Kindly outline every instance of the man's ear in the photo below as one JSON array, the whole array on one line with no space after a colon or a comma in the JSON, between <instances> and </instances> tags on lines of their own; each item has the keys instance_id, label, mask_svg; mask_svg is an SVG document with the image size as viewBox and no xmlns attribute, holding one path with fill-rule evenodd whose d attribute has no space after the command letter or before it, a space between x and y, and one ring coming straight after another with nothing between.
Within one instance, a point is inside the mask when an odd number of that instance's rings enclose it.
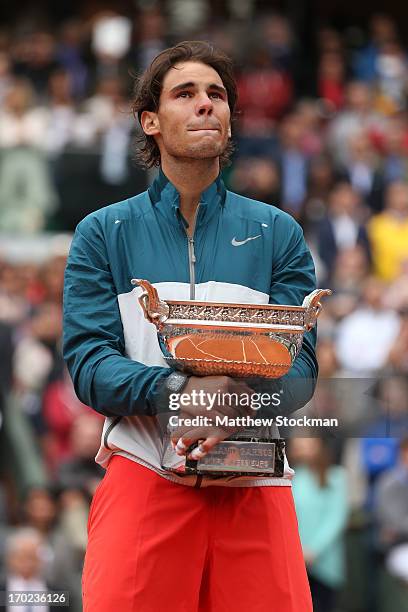
<instances>
[{"instance_id":1,"label":"man's ear","mask_svg":"<svg viewBox=\"0 0 408 612\"><path fill-rule=\"evenodd\" d=\"M152 136L156 135L160 133L160 127L158 118L157 113L150 111L143 111L140 118L141 126L143 130L146 135Z\"/></svg>"}]
</instances>

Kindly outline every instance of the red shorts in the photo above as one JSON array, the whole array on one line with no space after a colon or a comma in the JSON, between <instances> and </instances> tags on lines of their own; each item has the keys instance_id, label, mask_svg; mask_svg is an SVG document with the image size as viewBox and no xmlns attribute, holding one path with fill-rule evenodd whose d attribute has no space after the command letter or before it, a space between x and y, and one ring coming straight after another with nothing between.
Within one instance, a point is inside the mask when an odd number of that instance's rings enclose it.
<instances>
[{"instance_id":1,"label":"red shorts","mask_svg":"<svg viewBox=\"0 0 408 612\"><path fill-rule=\"evenodd\" d=\"M114 456L110 461L107 472L96 492L91 506L88 527L89 538L83 574L83 612L164 612L272 612L312 612L311 597L300 542L291 488L286 486L232 488L228 487L210 487L198 489L170 482L149 469L121 456Z\"/></svg>"}]
</instances>

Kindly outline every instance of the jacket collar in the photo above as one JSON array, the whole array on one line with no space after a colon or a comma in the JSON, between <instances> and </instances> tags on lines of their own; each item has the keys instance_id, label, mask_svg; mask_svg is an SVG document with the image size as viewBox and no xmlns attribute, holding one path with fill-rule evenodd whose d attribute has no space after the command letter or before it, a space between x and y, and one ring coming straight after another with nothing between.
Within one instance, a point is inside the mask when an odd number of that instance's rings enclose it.
<instances>
[{"instance_id":1,"label":"jacket collar","mask_svg":"<svg viewBox=\"0 0 408 612\"><path fill-rule=\"evenodd\" d=\"M180 217L179 213L180 201L179 193L175 187L160 168L158 175L148 190L149 196L153 205L158 209L171 221L178 220ZM206 223L220 207L224 205L226 193L225 187L220 174L217 178L201 195L200 200L200 223Z\"/></svg>"}]
</instances>

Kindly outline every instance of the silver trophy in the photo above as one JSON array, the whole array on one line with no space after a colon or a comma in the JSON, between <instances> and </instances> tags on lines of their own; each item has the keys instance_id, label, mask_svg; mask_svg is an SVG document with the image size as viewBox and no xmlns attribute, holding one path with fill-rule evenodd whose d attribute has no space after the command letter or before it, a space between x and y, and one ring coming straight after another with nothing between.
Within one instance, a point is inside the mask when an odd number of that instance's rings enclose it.
<instances>
[{"instance_id":1,"label":"silver trophy","mask_svg":"<svg viewBox=\"0 0 408 612\"><path fill-rule=\"evenodd\" d=\"M307 296L301 306L266 304L268 305L190 301L161 300L155 287L146 280L133 279L132 284L141 286L143 291L139 299L145 318L156 326L160 346L164 357L169 366L195 376L221 375L239 378L280 378L288 372L301 349L304 333L314 327L322 307L320 300L332 292L327 289L317 289ZM227 475L283 475L284 440L269 437L267 427L243 429L228 439L218 443L215 448L199 461L188 460L182 466L171 447L166 447L164 465L175 471L216 476ZM172 454L174 467L168 465Z\"/></svg>"}]
</instances>

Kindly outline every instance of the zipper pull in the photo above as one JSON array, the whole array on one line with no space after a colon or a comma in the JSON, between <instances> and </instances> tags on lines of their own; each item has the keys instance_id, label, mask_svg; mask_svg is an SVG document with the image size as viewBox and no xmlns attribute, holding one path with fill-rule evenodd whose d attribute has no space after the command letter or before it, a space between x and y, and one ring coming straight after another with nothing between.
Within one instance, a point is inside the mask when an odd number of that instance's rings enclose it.
<instances>
[{"instance_id":1,"label":"zipper pull","mask_svg":"<svg viewBox=\"0 0 408 612\"><path fill-rule=\"evenodd\" d=\"M191 259L192 263L196 263L195 251L194 250L194 239L193 237L189 237L189 241L191 246Z\"/></svg>"}]
</instances>

